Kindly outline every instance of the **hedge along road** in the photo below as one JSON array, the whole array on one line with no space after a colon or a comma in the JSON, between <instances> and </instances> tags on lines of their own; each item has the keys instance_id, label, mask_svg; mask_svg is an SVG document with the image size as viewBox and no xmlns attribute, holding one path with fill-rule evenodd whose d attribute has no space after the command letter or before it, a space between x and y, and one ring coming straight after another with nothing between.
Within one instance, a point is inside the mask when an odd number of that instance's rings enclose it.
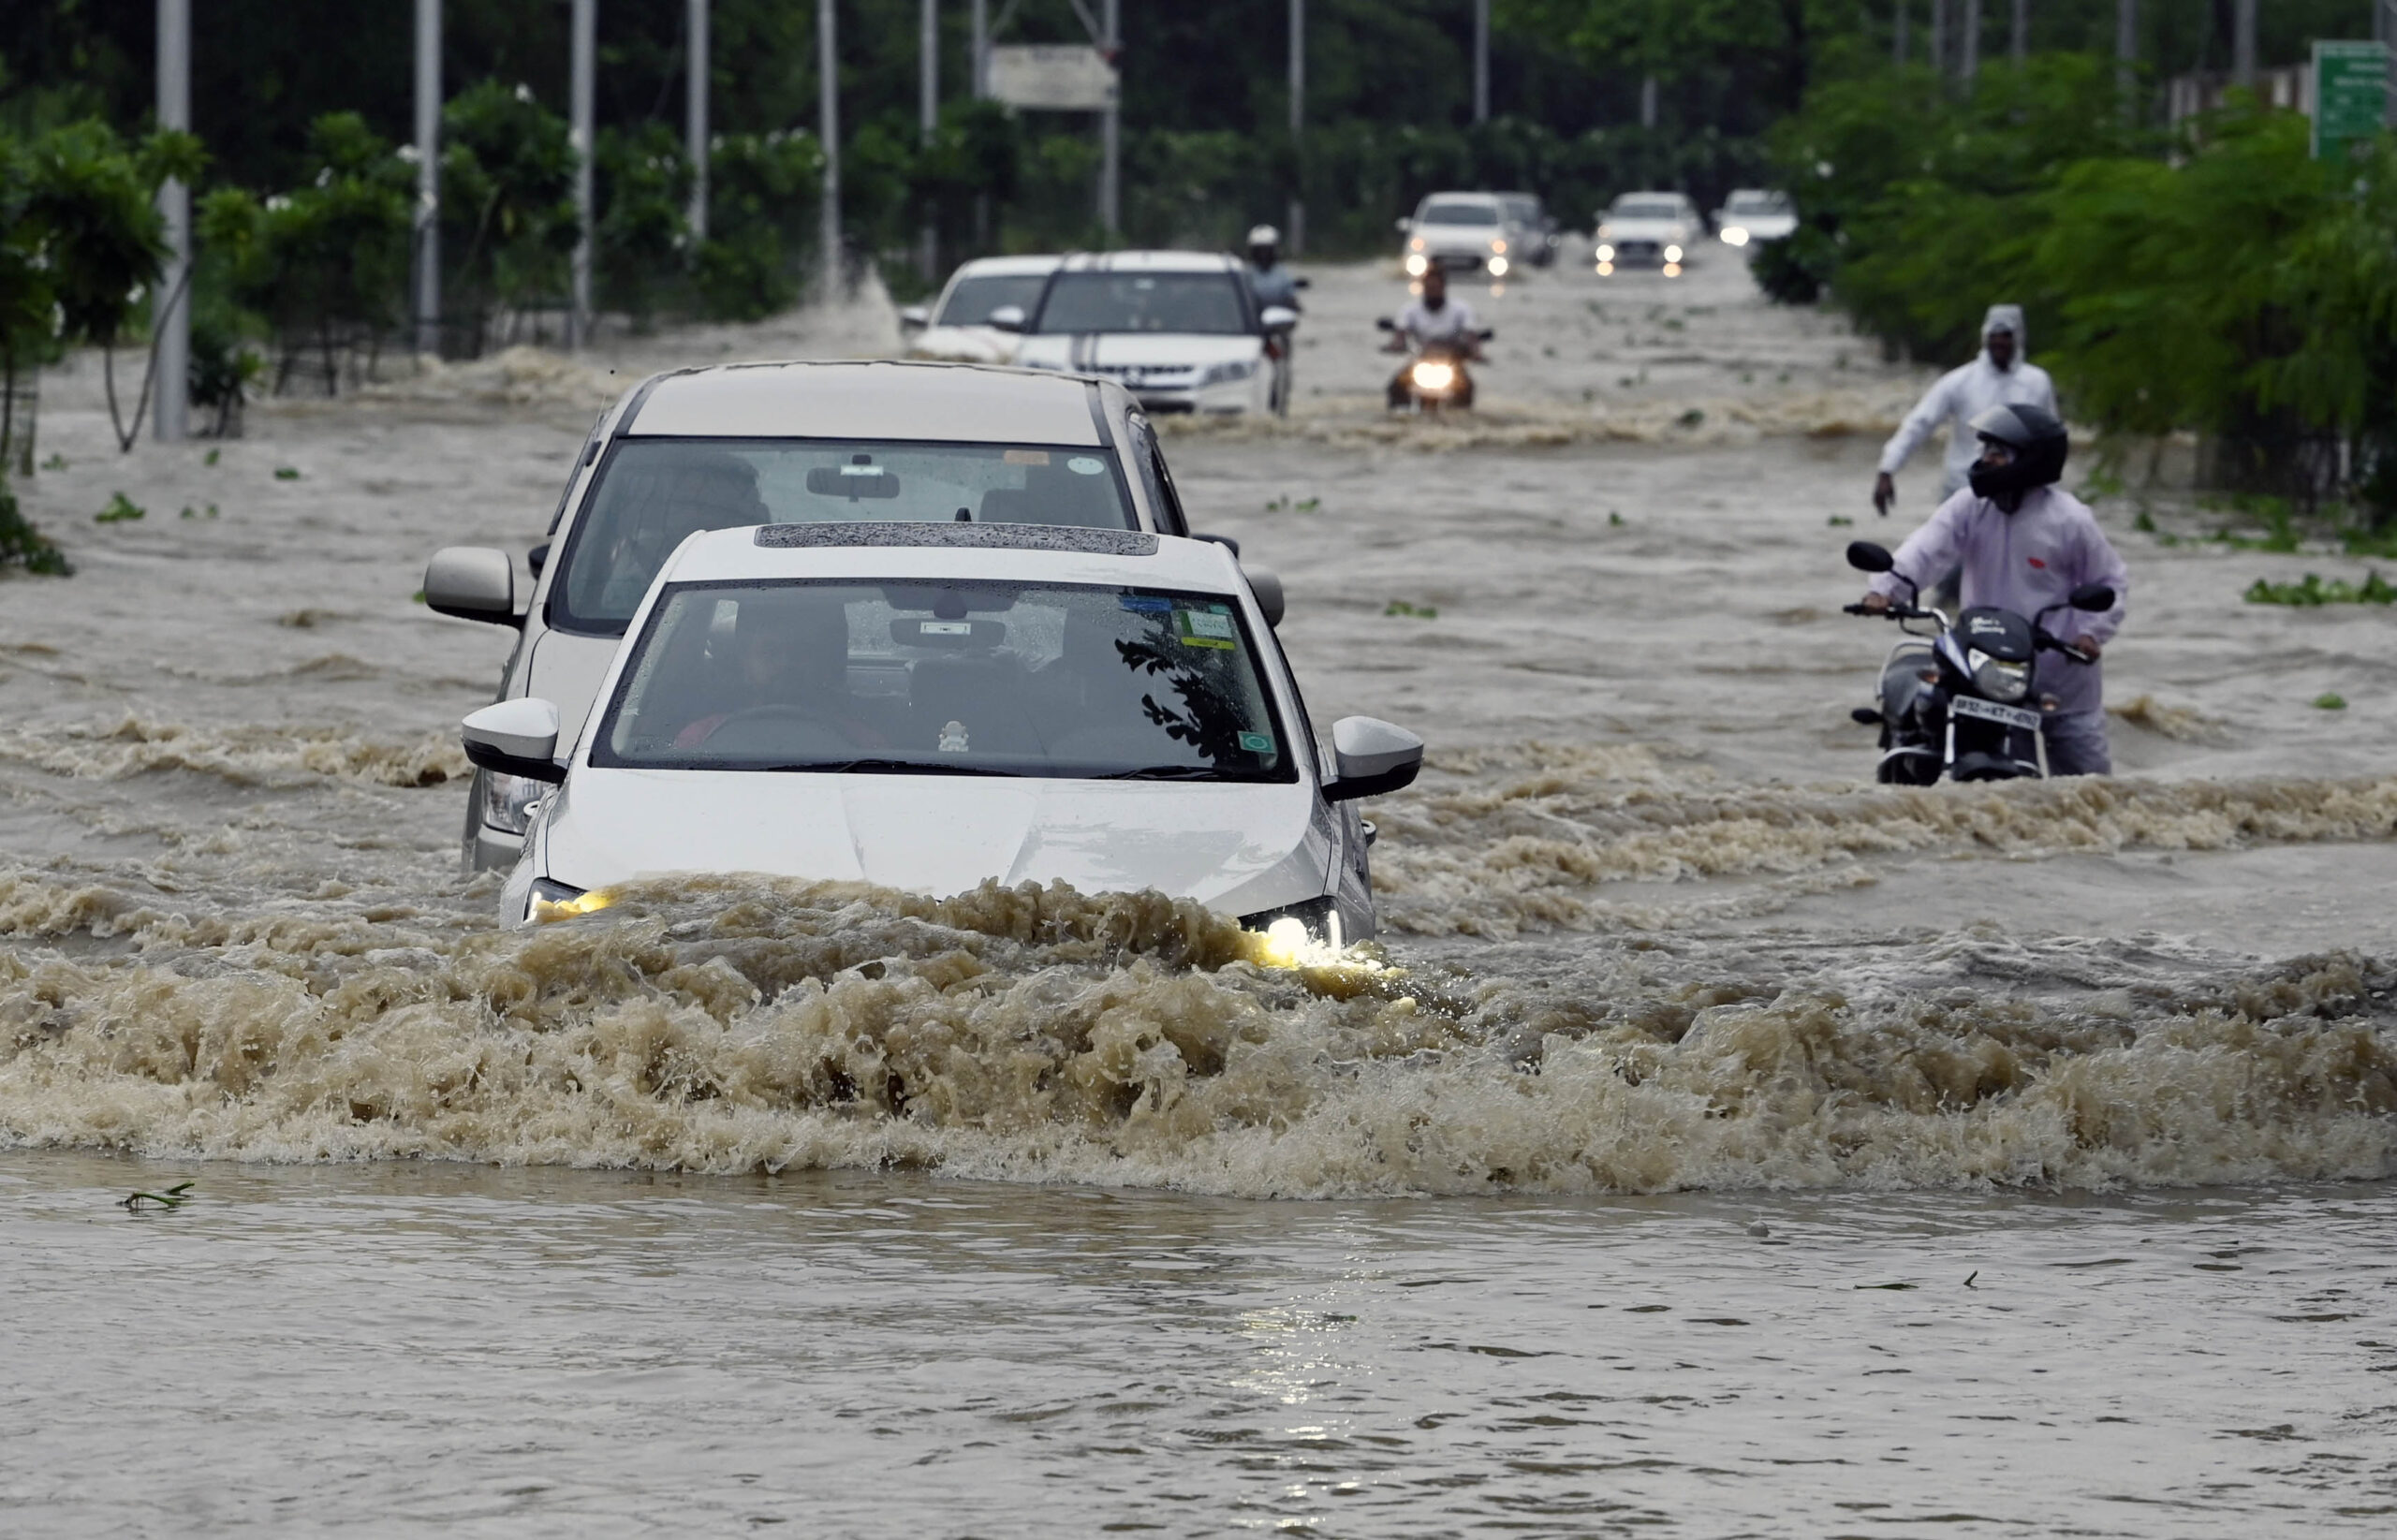
<instances>
[{"instance_id":1,"label":"hedge along road","mask_svg":"<svg viewBox=\"0 0 2397 1540\"><path fill-rule=\"evenodd\" d=\"M1846 616L1845 539L1881 534L1865 500L1877 437L1922 383L1819 317L1765 309L1721 258L1679 282L1565 270L1468 297L1501 333L1470 424L1390 424L1373 406L1388 271L1317 270L1293 421L1177 430L1169 448L1194 514L1288 582L1287 641L1318 718L1366 710L1421 728L1436 768L1374 813L1394 973L1297 984L1221 961L1203 920L1172 919L1159 957L1093 950L1122 906L1051 903L1037 946L1007 902L920 913L856 894L660 885L637 924L495 937L490 881L457 877L458 716L487 697L507 638L412 604L424 554L443 543L531 544L596 403L661 362L888 347L887 309L610 342L591 368L531 356L458 368L347 403L260 408L245 440L111 454L89 359L51 377L29 514L66 542L80 576L0 584L0 1130L1 1246L28 1401L8 1499L51 1532L118 1530L161 1512L201 1533L295 1511L320 1522L630 1530L657 1517L799 1518L847 1533L1020 1533L1136 1521L1197 1532L1253 1521L1431 1533L1489 1519L1764 1528L1863 1511L2152 1534L2250 1533L2263 1511L2360 1529L2384 1476L2393 1044L2388 612L2242 605L2254 578L2363 577L2366 563L2157 544L2125 498L2099 506L2134 571L2133 623L2109 656L2120 781L1895 795L1862 786L1871 735L1851 724L1888 635ZM197 1202L137 1220L113 1201L195 1177ZM907 1084L906 1114L874 1102L868 1061ZM2205 528L2184 501L2157 500L2166 529ZM121 1326L170 1320L171 1355ZM119 490L146 516L92 521Z\"/></svg>"}]
</instances>

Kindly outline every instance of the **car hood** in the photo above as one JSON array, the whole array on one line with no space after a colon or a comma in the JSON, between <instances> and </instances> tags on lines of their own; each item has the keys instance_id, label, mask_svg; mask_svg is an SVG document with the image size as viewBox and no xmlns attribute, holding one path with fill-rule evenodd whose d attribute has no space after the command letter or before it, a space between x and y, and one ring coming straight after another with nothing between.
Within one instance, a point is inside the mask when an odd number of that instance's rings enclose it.
<instances>
[{"instance_id":1,"label":"car hood","mask_svg":"<svg viewBox=\"0 0 2397 1540\"><path fill-rule=\"evenodd\" d=\"M1316 818L1314 789L1303 784L1110 783L1057 779L625 770L578 766L544 819L542 863L551 878L587 890L641 876L688 872L757 872L801 878L859 880L934 896L953 895L993 878L1007 885L1064 881L1085 892L1156 889L1238 915L1300 901L1325 892L1331 859L1327 820Z\"/></svg>"},{"instance_id":2,"label":"car hood","mask_svg":"<svg viewBox=\"0 0 2397 1540\"><path fill-rule=\"evenodd\" d=\"M1415 230L1430 249L1453 250L1487 250L1493 240L1508 239L1511 234L1505 226L1422 226Z\"/></svg>"},{"instance_id":3,"label":"car hood","mask_svg":"<svg viewBox=\"0 0 2397 1540\"><path fill-rule=\"evenodd\" d=\"M1635 220L1610 220L1606 223L1603 233L1606 239L1616 241L1630 240L1682 240L1687 235L1691 227L1688 223L1679 220L1639 219Z\"/></svg>"},{"instance_id":4,"label":"car hood","mask_svg":"<svg viewBox=\"0 0 2397 1540\"><path fill-rule=\"evenodd\" d=\"M1261 354L1261 339L1250 334L1097 333L1094 334L1043 334L1023 338L1018 362L1082 371L1131 368L1181 369L1203 367L1219 362L1256 359Z\"/></svg>"}]
</instances>

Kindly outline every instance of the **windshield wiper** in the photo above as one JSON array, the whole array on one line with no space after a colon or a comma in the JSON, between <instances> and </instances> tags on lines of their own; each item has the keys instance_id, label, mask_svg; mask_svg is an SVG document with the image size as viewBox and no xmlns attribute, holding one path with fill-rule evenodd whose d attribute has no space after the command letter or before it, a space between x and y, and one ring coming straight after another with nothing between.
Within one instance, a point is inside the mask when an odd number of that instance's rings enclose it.
<instances>
[{"instance_id":1,"label":"windshield wiper","mask_svg":"<svg viewBox=\"0 0 2397 1540\"><path fill-rule=\"evenodd\" d=\"M1220 770L1209 766L1169 765L1154 765L1096 775L1093 779L1152 780L1204 780L1226 779Z\"/></svg>"},{"instance_id":2,"label":"windshield wiper","mask_svg":"<svg viewBox=\"0 0 2397 1540\"><path fill-rule=\"evenodd\" d=\"M978 776L1017 776L1017 771L964 763L946 763L886 757L863 757L846 760L797 762L768 765L759 768L771 771L811 771L824 773L910 773Z\"/></svg>"}]
</instances>

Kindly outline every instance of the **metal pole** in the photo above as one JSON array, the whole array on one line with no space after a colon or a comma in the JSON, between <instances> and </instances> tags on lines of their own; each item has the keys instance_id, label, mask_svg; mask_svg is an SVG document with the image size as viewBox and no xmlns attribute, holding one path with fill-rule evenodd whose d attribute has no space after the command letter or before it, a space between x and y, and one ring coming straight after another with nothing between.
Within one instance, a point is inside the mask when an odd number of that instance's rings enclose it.
<instances>
[{"instance_id":1,"label":"metal pole","mask_svg":"<svg viewBox=\"0 0 2397 1540\"><path fill-rule=\"evenodd\" d=\"M2256 84L2257 0L2237 0L2235 11L2234 61L2234 84L2252 90Z\"/></svg>"},{"instance_id":2,"label":"metal pole","mask_svg":"<svg viewBox=\"0 0 2397 1540\"><path fill-rule=\"evenodd\" d=\"M836 24L834 0L816 0L821 148L824 159L821 194L820 235L824 302L831 303L841 289L842 242Z\"/></svg>"},{"instance_id":3,"label":"metal pole","mask_svg":"<svg viewBox=\"0 0 2397 1540\"><path fill-rule=\"evenodd\" d=\"M2117 0L2115 48L2117 62L2117 88L2128 108L2135 89L2138 51L2138 0Z\"/></svg>"},{"instance_id":4,"label":"metal pole","mask_svg":"<svg viewBox=\"0 0 2397 1540\"><path fill-rule=\"evenodd\" d=\"M1912 0L1895 0L1892 29L1892 63L1902 67L1907 61L1910 50L1909 28L1909 15Z\"/></svg>"},{"instance_id":5,"label":"metal pole","mask_svg":"<svg viewBox=\"0 0 2397 1540\"><path fill-rule=\"evenodd\" d=\"M1965 0L1960 51L1959 76L1969 91L1978 74L1979 60L1979 46L1982 19L1981 0Z\"/></svg>"},{"instance_id":6,"label":"metal pole","mask_svg":"<svg viewBox=\"0 0 2397 1540\"><path fill-rule=\"evenodd\" d=\"M711 142L709 118L711 76L710 0L688 0L688 30L686 67L686 157L692 176L687 221L693 241L701 242L707 236Z\"/></svg>"},{"instance_id":7,"label":"metal pole","mask_svg":"<svg viewBox=\"0 0 2397 1540\"><path fill-rule=\"evenodd\" d=\"M1658 110L1658 83L1655 76L1651 73L1642 77L1640 97L1640 124L1643 129L1653 129L1656 125Z\"/></svg>"},{"instance_id":8,"label":"metal pole","mask_svg":"<svg viewBox=\"0 0 2397 1540\"><path fill-rule=\"evenodd\" d=\"M1103 163L1098 212L1101 227L1111 241L1120 229L1120 78L1122 47L1120 24L1120 0L1104 0L1102 51L1120 74L1117 103L1109 107L1103 116Z\"/></svg>"},{"instance_id":9,"label":"metal pole","mask_svg":"<svg viewBox=\"0 0 2397 1540\"><path fill-rule=\"evenodd\" d=\"M1931 0L1931 27L1929 38L1929 61L1935 74L1944 77L1948 69L1948 11L1949 0Z\"/></svg>"},{"instance_id":10,"label":"metal pole","mask_svg":"<svg viewBox=\"0 0 2397 1540\"><path fill-rule=\"evenodd\" d=\"M190 210L188 186L179 180L168 180L158 189L157 200L169 253L154 297L152 319L154 346L154 437L161 443L179 443L188 436ZM190 129L190 0L158 0L156 14L157 46L157 118L161 129Z\"/></svg>"},{"instance_id":11,"label":"metal pole","mask_svg":"<svg viewBox=\"0 0 2397 1540\"><path fill-rule=\"evenodd\" d=\"M919 125L921 142L929 149L936 136L938 122L938 0L919 0ZM928 207L920 231L919 270L923 280L929 285L938 273L937 229Z\"/></svg>"},{"instance_id":12,"label":"metal pole","mask_svg":"<svg viewBox=\"0 0 2397 1540\"><path fill-rule=\"evenodd\" d=\"M1475 0L1473 53L1474 87L1474 122L1478 125L1487 123L1490 113L1489 47L1490 0Z\"/></svg>"},{"instance_id":13,"label":"metal pole","mask_svg":"<svg viewBox=\"0 0 2397 1540\"><path fill-rule=\"evenodd\" d=\"M1303 138L1305 90L1305 0L1288 0L1288 116L1293 155L1293 184L1287 206L1286 245L1290 256L1302 254L1304 239L1304 169Z\"/></svg>"},{"instance_id":14,"label":"metal pole","mask_svg":"<svg viewBox=\"0 0 2397 1540\"><path fill-rule=\"evenodd\" d=\"M988 97L988 62L990 44L989 0L972 0L971 7L969 72L972 98L978 100Z\"/></svg>"},{"instance_id":15,"label":"metal pole","mask_svg":"<svg viewBox=\"0 0 2397 1540\"><path fill-rule=\"evenodd\" d=\"M2027 60L2029 19L2029 0L2013 0L2009 53L2012 61L2019 67Z\"/></svg>"},{"instance_id":16,"label":"metal pole","mask_svg":"<svg viewBox=\"0 0 2397 1540\"><path fill-rule=\"evenodd\" d=\"M591 315L592 234L594 213L593 167L594 78L596 66L596 0L571 0L570 91L571 144L577 158L574 190L578 237L572 258L567 339L569 348L579 349L585 345Z\"/></svg>"},{"instance_id":17,"label":"metal pole","mask_svg":"<svg viewBox=\"0 0 2397 1540\"><path fill-rule=\"evenodd\" d=\"M441 349L439 219L442 0L416 0L415 147L418 153L418 193L415 225L415 282L416 345L419 354L437 357Z\"/></svg>"}]
</instances>

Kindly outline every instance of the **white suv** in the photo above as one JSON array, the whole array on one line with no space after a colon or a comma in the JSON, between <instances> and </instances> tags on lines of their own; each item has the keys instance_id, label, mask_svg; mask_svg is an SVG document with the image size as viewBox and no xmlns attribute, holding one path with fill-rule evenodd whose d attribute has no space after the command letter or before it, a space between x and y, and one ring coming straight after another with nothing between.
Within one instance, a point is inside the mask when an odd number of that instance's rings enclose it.
<instances>
[{"instance_id":1,"label":"white suv","mask_svg":"<svg viewBox=\"0 0 2397 1540\"><path fill-rule=\"evenodd\" d=\"M1148 418L1125 390L1107 381L964 364L878 360L725 365L669 372L638 384L600 418L578 458L545 539L530 550L531 594L522 605L508 554L490 548L448 548L432 558L423 580L427 605L443 614L514 626L521 632L497 698L536 697L556 705L566 741L572 741L630 621L666 559L692 533L738 525L926 521L1065 526L1187 535L1188 528ZM468 870L513 867L540 783L485 770L474 777L463 849Z\"/></svg>"},{"instance_id":2,"label":"white suv","mask_svg":"<svg viewBox=\"0 0 2397 1540\"><path fill-rule=\"evenodd\" d=\"M989 324L1022 333L1014 359L1022 366L1099 375L1119 382L1151 413L1262 414L1272 407L1274 371L1298 316L1289 309L1257 306L1243 262L1217 253L1138 251L1065 257L1032 305L993 311Z\"/></svg>"}]
</instances>

